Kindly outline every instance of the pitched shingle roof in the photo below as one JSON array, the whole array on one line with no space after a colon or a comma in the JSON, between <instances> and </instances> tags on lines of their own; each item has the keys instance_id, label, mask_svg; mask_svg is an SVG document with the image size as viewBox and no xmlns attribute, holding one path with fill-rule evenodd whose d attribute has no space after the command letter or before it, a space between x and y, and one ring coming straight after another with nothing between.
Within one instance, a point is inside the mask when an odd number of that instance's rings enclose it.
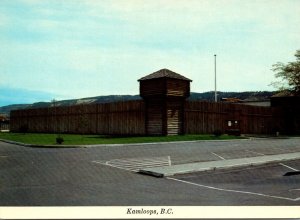
<instances>
[{"instance_id":1,"label":"pitched shingle roof","mask_svg":"<svg viewBox=\"0 0 300 220\"><path fill-rule=\"evenodd\" d=\"M193 81L179 74L167 69L162 69L160 70L155 72L139 79L138 81L148 80L152 79L161 78L170 78L184 80L192 82L190 81Z\"/></svg>"}]
</instances>

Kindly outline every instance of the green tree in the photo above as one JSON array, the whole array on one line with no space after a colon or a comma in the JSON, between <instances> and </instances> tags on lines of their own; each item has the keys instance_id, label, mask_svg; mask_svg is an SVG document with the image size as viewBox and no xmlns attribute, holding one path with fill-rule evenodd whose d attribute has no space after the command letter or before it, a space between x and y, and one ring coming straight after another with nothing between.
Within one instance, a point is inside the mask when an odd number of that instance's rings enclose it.
<instances>
[{"instance_id":1,"label":"green tree","mask_svg":"<svg viewBox=\"0 0 300 220\"><path fill-rule=\"evenodd\" d=\"M300 50L297 50L295 54L296 60L296 61L285 64L281 62L274 64L272 69L275 73L275 77L281 79L281 81L279 81L271 83L271 85L272 85L280 90L287 90L291 92L296 95L300 95Z\"/></svg>"}]
</instances>

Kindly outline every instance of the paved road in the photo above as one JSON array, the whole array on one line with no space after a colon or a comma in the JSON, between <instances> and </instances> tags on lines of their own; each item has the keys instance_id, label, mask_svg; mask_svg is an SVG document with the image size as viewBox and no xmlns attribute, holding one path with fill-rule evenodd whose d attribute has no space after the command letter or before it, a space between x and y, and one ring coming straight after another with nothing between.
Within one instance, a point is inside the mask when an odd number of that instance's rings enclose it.
<instances>
[{"instance_id":1,"label":"paved road","mask_svg":"<svg viewBox=\"0 0 300 220\"><path fill-rule=\"evenodd\" d=\"M300 169L300 161L290 161L283 164L274 164L266 166L253 167L227 171L217 171L204 174L197 173L177 176L170 178L155 178L128 171L138 164L144 166L150 163L166 163L170 159L171 164L179 164L192 162L218 160L266 155L295 152L300 152L300 139L257 139L255 140L238 140L222 142L214 141L210 142L172 143L140 145L114 146L105 146L82 148L45 149L41 148L29 148L0 142L0 206L50 206L91 205L95 206L172 205L287 205L299 205L300 189L300 175L282 176L286 172Z\"/></svg>"}]
</instances>

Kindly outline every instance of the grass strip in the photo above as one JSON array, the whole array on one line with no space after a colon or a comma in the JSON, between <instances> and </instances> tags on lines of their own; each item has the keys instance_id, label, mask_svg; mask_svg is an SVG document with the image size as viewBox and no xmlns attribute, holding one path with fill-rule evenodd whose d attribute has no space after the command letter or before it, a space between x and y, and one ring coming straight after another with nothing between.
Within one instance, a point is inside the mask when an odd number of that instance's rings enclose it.
<instances>
[{"instance_id":1,"label":"grass strip","mask_svg":"<svg viewBox=\"0 0 300 220\"><path fill-rule=\"evenodd\" d=\"M140 143L163 142L182 141L205 140L221 140L238 139L242 139L243 137L224 135L218 136L206 134L188 135L160 136L121 136L99 135L90 135L68 134L60 134L64 141L62 144L65 145L83 145L106 144L117 144ZM3 139L27 144L42 145L60 145L56 143L57 134L31 133L18 133L2 132L0 135L0 139Z\"/></svg>"}]
</instances>

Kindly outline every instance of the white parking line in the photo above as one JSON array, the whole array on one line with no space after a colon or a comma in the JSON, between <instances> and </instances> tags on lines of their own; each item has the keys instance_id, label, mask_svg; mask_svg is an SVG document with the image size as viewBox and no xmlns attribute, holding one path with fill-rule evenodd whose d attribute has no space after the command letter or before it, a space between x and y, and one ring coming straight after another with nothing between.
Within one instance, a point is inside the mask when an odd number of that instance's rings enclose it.
<instances>
[{"instance_id":1,"label":"white parking line","mask_svg":"<svg viewBox=\"0 0 300 220\"><path fill-rule=\"evenodd\" d=\"M129 170L124 168L118 167L116 167L112 165L105 163L107 162L96 161L92 161L93 163L97 163L103 165L110 166L116 168L122 169L125 170Z\"/></svg>"},{"instance_id":2,"label":"white parking line","mask_svg":"<svg viewBox=\"0 0 300 220\"><path fill-rule=\"evenodd\" d=\"M223 160L227 160L225 158L213 152L210 153L218 157Z\"/></svg>"},{"instance_id":3,"label":"white parking line","mask_svg":"<svg viewBox=\"0 0 300 220\"><path fill-rule=\"evenodd\" d=\"M172 157L168 156L168 163L170 167L172 165L171 158Z\"/></svg>"},{"instance_id":4,"label":"white parking line","mask_svg":"<svg viewBox=\"0 0 300 220\"><path fill-rule=\"evenodd\" d=\"M300 171L296 169L286 165L282 163L278 163L281 165L290 169L294 171Z\"/></svg>"},{"instance_id":5,"label":"white parking line","mask_svg":"<svg viewBox=\"0 0 300 220\"><path fill-rule=\"evenodd\" d=\"M300 171L292 167L285 165L287 164L279 163L279 165L281 165L294 171ZM248 150L244 150L246 151L258 154L258 155L265 156L265 154L253 151Z\"/></svg>"},{"instance_id":6,"label":"white parking line","mask_svg":"<svg viewBox=\"0 0 300 220\"><path fill-rule=\"evenodd\" d=\"M174 178L169 177L165 177L168 179L184 183L196 186L210 189L215 190L229 192L239 193L244 194L248 194L253 195L266 197L278 199L286 200L295 202L300 200L300 197L294 199L292 198L276 196L259 193L245 191L235 190L219 188L211 186L203 185L187 181Z\"/></svg>"},{"instance_id":7,"label":"white parking line","mask_svg":"<svg viewBox=\"0 0 300 220\"><path fill-rule=\"evenodd\" d=\"M129 171L137 172L142 169L155 167L170 166L171 166L171 160L170 156L167 156L163 157L159 157L139 158L130 158L114 159L107 161L93 161L91 162L96 163L104 165Z\"/></svg>"},{"instance_id":8,"label":"white parking line","mask_svg":"<svg viewBox=\"0 0 300 220\"><path fill-rule=\"evenodd\" d=\"M291 189L288 191L298 191L299 190L300 192L300 189Z\"/></svg>"}]
</instances>

